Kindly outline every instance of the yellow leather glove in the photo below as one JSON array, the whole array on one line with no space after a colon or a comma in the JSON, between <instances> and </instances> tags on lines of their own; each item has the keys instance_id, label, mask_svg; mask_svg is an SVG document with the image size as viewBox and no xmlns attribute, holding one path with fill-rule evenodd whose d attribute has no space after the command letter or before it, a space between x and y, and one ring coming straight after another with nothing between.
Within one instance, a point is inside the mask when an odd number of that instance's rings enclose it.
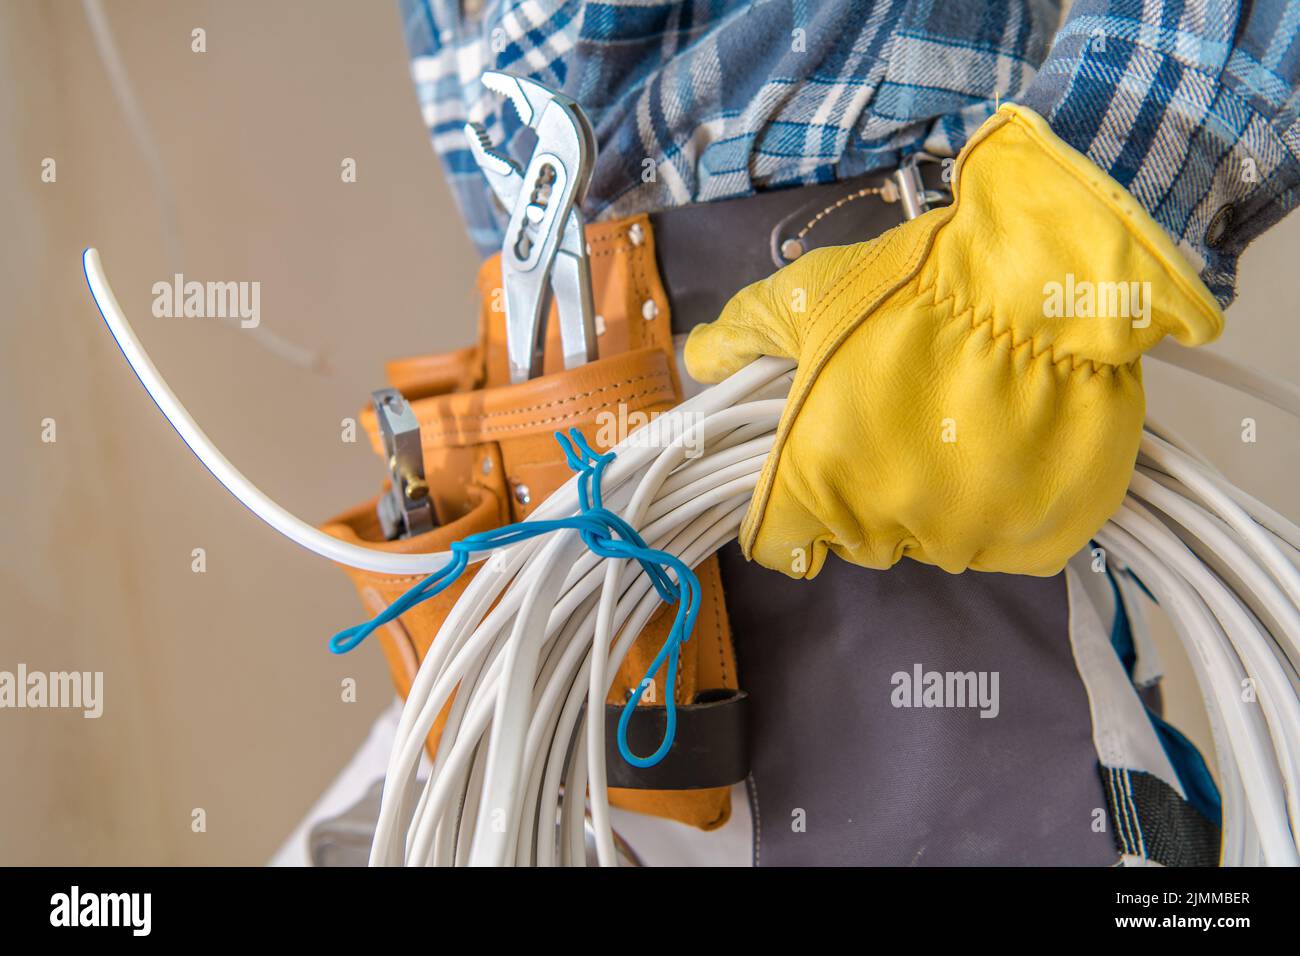
<instances>
[{"instance_id":1,"label":"yellow leather glove","mask_svg":"<svg viewBox=\"0 0 1300 956\"><path fill-rule=\"evenodd\" d=\"M1139 357L1168 333L1186 346L1208 342L1222 330L1223 312L1168 236L1125 189L1052 133L1040 116L1009 104L988 120L972 138L954 165L954 201L861 244L815 250L734 296L717 321L694 329L685 347L686 366L696 380L717 382L763 354L793 358L799 362L787 409L739 536L746 557L794 577L815 577L830 550L853 563L883 570L905 555L955 573L966 569L1052 575L1102 526L1123 500L1135 460L1145 413Z\"/></svg>"}]
</instances>

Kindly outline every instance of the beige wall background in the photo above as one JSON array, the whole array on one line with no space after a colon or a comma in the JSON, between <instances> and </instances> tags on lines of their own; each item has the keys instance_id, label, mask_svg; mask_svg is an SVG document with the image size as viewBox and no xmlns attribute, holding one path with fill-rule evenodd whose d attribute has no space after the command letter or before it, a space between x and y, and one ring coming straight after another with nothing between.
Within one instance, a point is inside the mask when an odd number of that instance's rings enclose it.
<instances>
[{"instance_id":1,"label":"beige wall background","mask_svg":"<svg viewBox=\"0 0 1300 956\"><path fill-rule=\"evenodd\" d=\"M79 253L96 244L118 295L159 368L213 439L260 487L308 520L322 520L376 490L381 466L363 444L343 444L339 427L380 383L386 357L463 345L473 328L470 280L476 265L427 141L409 80L395 2L330 0L110 0L105 9L167 168L188 278L261 282L263 329L324 353L319 372L292 366L258 345L257 336L210 320L153 319L151 285L172 275L155 186L107 84L78 0L0 0L0 479L5 510L0 535L0 669L105 671L105 715L96 721L63 711L0 711L0 863L259 863L266 859L354 749L392 693L376 647L337 659L324 646L328 635L362 615L343 573L272 534L211 480L160 417L117 353L83 284ZM1279 412L1148 362L1151 411L1195 440L1238 484L1300 518L1300 429ZM1291 217L1246 254L1240 298L1218 351L1294 380L1300 345L1300 217ZM1204 743L1206 732L1182 653L1165 641L1174 719ZM1256 444L1239 440L1244 417L1258 421ZM340 182L343 158L357 160L358 182ZM191 53L191 30L206 29L207 53ZM357 680L358 702L342 702L341 680ZM207 573L191 572L191 551L206 549ZM57 182L41 183L41 162L56 160ZM195 807L207 812L207 833L190 830ZM57 442L40 441L45 418L57 421Z\"/></svg>"},{"instance_id":2,"label":"beige wall background","mask_svg":"<svg viewBox=\"0 0 1300 956\"><path fill-rule=\"evenodd\" d=\"M392 692L377 646L337 658L325 648L328 635L364 616L343 572L273 534L214 482L161 418L121 359L84 286L79 253L96 244L115 289L155 362L210 436L256 484L307 520L320 521L377 491L383 468L364 442L344 444L340 426L381 384L385 358L464 345L474 330L470 281L476 266L428 142L409 80L396 3L301 0L218 2L108 2L104 6L173 185L185 275L197 279L261 281L262 329L324 353L323 372L294 367L257 344L258 333L209 320L153 318L151 285L172 275L153 184L109 87L78 0L5 0L0 5L0 286L2 477L0 669L104 670L106 714L97 721L61 711L0 711L0 863L262 863L353 751ZM41 444L41 420L57 421L57 443ZM57 183L39 180L44 157L57 160ZM207 573L191 572L191 550L206 549ZM345 156L357 160L357 183L340 181ZM207 53L191 53L191 30L207 32ZM345 676L358 681L357 703L341 701ZM207 811L207 833L191 832L192 809Z\"/></svg>"}]
</instances>

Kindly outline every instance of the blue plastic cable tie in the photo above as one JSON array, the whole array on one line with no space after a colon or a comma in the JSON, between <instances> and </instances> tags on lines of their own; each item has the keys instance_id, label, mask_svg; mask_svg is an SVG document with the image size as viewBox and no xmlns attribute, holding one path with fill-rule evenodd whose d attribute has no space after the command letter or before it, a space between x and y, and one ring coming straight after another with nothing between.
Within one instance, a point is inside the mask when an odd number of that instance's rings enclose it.
<instances>
[{"instance_id":1,"label":"blue plastic cable tie","mask_svg":"<svg viewBox=\"0 0 1300 956\"><path fill-rule=\"evenodd\" d=\"M676 556L649 547L641 536L620 516L604 507L601 492L604 469L615 460L615 452L597 453L575 427L567 436L560 432L554 433L570 468L578 475L579 514L567 518L522 522L468 536L450 545L452 559L442 568L430 574L372 619L336 633L329 641L330 650L337 654L347 653L378 629L445 590L468 568L472 554L509 546L555 530L576 530L584 544L599 557L637 561L664 602L678 605L673 627L658 654L624 706L617 728L617 744L623 760L642 769L658 764L671 749L676 730L676 708L671 689L666 694L666 730L660 745L648 758L631 753L626 737L631 717L658 670L667 663L666 688L675 687L681 645L690 638L699 612L702 593L697 575Z\"/></svg>"}]
</instances>

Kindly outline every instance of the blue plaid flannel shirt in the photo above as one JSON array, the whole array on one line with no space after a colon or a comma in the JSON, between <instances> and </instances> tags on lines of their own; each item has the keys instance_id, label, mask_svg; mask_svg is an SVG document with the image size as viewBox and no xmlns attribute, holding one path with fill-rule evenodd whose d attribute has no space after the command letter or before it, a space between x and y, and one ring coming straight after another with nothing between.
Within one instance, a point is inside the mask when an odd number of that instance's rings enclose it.
<instances>
[{"instance_id":1,"label":"blue plaid flannel shirt","mask_svg":"<svg viewBox=\"0 0 1300 956\"><path fill-rule=\"evenodd\" d=\"M399 0L420 105L474 243L485 255L499 248L505 222L464 143L463 123L474 119L519 150L519 121L477 78L488 67L530 76L562 90L582 104L596 128L600 151L585 211L593 220L747 195L761 190L844 179L891 166L916 150L952 156L1001 100L1025 103L1045 117L1059 135L1127 187L1171 234L1222 304L1232 299L1237 256L1248 243L1300 202L1300 4L1292 0L1075 0L1062 24L1060 0L603 0Z\"/></svg>"}]
</instances>

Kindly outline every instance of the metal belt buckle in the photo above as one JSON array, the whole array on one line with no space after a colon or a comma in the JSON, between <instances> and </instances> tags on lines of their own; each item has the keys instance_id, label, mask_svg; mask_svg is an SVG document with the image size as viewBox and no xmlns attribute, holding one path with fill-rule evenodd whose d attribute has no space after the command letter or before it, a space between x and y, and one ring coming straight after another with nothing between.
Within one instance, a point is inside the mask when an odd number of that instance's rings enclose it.
<instances>
[{"instance_id":1,"label":"metal belt buckle","mask_svg":"<svg viewBox=\"0 0 1300 956\"><path fill-rule=\"evenodd\" d=\"M918 152L907 157L891 175L891 180L897 191L897 197L901 204L905 221L914 219L928 211L934 203L950 202L952 198L951 190L929 190L925 185L919 167L922 163L945 163L942 158L923 152Z\"/></svg>"}]
</instances>

